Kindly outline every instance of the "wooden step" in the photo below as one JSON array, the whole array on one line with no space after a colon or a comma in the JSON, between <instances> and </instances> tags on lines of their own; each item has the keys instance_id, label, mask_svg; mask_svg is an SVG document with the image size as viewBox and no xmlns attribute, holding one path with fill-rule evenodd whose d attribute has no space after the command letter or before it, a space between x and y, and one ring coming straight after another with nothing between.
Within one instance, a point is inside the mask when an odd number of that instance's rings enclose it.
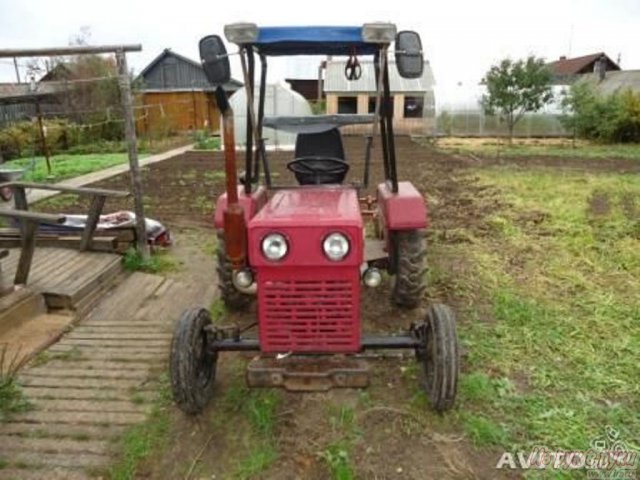
<instances>
[{"instance_id":1,"label":"wooden step","mask_svg":"<svg viewBox=\"0 0 640 480\"><path fill-rule=\"evenodd\" d=\"M109 290L118 280L120 275L123 271L120 256L113 256L106 265L101 265L99 269L92 267L91 262L86 261L83 269L77 264L75 270L84 270L83 272L75 278L66 278L62 288L52 289L44 292L44 297L49 308L54 309L64 309L75 310L79 308L87 312L92 303L97 303L98 298L92 296L96 291L101 292L94 295L99 295Z\"/></svg>"}]
</instances>

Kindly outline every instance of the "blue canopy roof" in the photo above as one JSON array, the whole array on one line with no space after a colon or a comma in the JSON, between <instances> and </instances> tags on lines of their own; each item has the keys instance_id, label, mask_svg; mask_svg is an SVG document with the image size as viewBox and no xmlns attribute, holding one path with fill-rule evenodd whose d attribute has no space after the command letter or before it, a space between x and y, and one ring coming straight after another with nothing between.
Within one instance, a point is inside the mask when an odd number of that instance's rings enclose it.
<instances>
[{"instance_id":1,"label":"blue canopy roof","mask_svg":"<svg viewBox=\"0 0 640 480\"><path fill-rule=\"evenodd\" d=\"M380 44L363 41L361 26L305 26L303 27L260 27L258 31L258 37L254 45L260 53L268 55L351 55L354 51L358 54L373 54L380 48Z\"/></svg>"}]
</instances>

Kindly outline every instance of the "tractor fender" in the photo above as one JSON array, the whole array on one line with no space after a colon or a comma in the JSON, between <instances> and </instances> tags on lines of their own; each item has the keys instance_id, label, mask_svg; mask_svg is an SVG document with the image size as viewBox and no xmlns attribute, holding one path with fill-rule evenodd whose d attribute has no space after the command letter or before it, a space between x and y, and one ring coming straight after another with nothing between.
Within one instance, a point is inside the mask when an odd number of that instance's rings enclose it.
<instances>
[{"instance_id":1,"label":"tractor fender","mask_svg":"<svg viewBox=\"0 0 640 480\"><path fill-rule=\"evenodd\" d=\"M393 193L390 187L387 183L382 183L378 185L377 192L377 199L382 218L383 225L385 230L390 231L423 229L428 226L427 208L425 199L412 183L407 181L398 182L398 193Z\"/></svg>"},{"instance_id":2,"label":"tractor fender","mask_svg":"<svg viewBox=\"0 0 640 480\"><path fill-rule=\"evenodd\" d=\"M248 224L249 220L258 213L263 206L267 203L268 198L266 189L262 186L259 187L249 195L245 194L243 185L238 185L238 200L244 211L245 222ZM223 214L227 206L227 194L223 193L217 198L214 216L214 224L216 229L220 229L224 228L224 219Z\"/></svg>"}]
</instances>

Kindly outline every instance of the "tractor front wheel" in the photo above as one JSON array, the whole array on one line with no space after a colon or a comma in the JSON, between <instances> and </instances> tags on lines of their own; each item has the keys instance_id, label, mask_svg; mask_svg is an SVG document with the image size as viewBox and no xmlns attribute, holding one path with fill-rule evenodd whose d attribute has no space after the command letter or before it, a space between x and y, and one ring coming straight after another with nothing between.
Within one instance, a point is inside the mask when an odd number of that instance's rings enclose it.
<instances>
[{"instance_id":1,"label":"tractor front wheel","mask_svg":"<svg viewBox=\"0 0 640 480\"><path fill-rule=\"evenodd\" d=\"M234 311L246 311L252 300L252 296L238 291L233 283L233 270L226 254L226 248L224 234L224 230L217 230L217 237L218 242L217 249L217 262L218 286L221 298L228 309Z\"/></svg>"},{"instance_id":2,"label":"tractor front wheel","mask_svg":"<svg viewBox=\"0 0 640 480\"><path fill-rule=\"evenodd\" d=\"M419 304L426 287L425 281L426 267L425 259L426 255L426 244L424 230L396 231L392 233L394 271L395 275L392 292L392 300L396 305L406 308L416 308Z\"/></svg>"},{"instance_id":3,"label":"tractor front wheel","mask_svg":"<svg viewBox=\"0 0 640 480\"><path fill-rule=\"evenodd\" d=\"M425 322L415 327L414 331L422 345L416 349L416 357L423 367L423 374L422 385L433 408L440 412L450 409L454 404L457 391L457 387L459 368L458 341L457 336L455 315L449 307L441 304L433 304L427 311Z\"/></svg>"},{"instance_id":4,"label":"tractor front wheel","mask_svg":"<svg viewBox=\"0 0 640 480\"><path fill-rule=\"evenodd\" d=\"M170 360L170 374L173 397L178 407L186 413L192 415L200 413L212 397L217 365L217 352L211 351L208 347L206 327L212 324L209 312L205 309L192 309L184 312L177 324L175 329L171 347Z\"/></svg>"}]
</instances>

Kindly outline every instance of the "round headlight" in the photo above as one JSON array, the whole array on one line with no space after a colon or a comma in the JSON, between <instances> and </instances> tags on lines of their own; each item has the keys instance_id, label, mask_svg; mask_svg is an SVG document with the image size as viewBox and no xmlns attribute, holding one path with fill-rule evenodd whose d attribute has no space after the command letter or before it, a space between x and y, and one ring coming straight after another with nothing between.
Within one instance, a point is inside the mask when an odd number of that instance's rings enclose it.
<instances>
[{"instance_id":1,"label":"round headlight","mask_svg":"<svg viewBox=\"0 0 640 480\"><path fill-rule=\"evenodd\" d=\"M262 242L262 252L267 259L274 261L282 259L288 253L288 245L284 236L278 233L274 233L266 236Z\"/></svg>"},{"instance_id":2,"label":"round headlight","mask_svg":"<svg viewBox=\"0 0 640 480\"><path fill-rule=\"evenodd\" d=\"M347 238L342 233L332 233L326 237L323 243L323 250L328 259L334 261L341 261L349 252L349 243Z\"/></svg>"}]
</instances>

